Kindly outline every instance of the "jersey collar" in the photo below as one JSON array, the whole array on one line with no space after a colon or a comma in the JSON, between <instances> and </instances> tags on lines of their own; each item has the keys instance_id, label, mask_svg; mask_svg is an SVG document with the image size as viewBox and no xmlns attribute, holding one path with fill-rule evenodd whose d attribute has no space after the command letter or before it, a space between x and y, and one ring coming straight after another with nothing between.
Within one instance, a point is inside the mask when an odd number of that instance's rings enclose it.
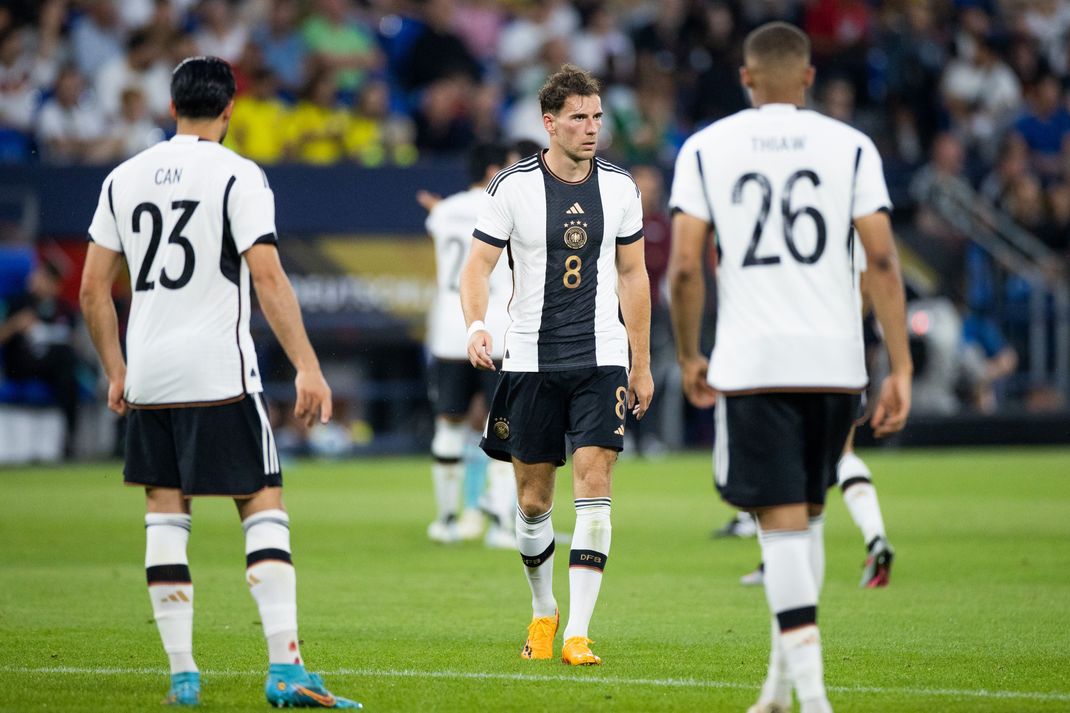
<instances>
[{"instance_id":1,"label":"jersey collar","mask_svg":"<svg viewBox=\"0 0 1070 713\"><path fill-rule=\"evenodd\" d=\"M216 143L207 139L189 134L177 134L170 139L170 142L178 144L191 144L199 142Z\"/></svg>"},{"instance_id":2,"label":"jersey collar","mask_svg":"<svg viewBox=\"0 0 1070 713\"><path fill-rule=\"evenodd\" d=\"M757 107L759 111L774 113L784 113L801 110L799 109L801 108L793 104L783 103L770 103Z\"/></svg>"}]
</instances>

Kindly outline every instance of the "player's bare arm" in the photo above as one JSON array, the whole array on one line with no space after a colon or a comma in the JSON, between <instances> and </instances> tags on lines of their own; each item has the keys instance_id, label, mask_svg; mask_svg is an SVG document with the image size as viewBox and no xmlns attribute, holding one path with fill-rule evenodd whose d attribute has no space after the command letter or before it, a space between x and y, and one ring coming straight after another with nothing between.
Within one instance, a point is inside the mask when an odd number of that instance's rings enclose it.
<instances>
[{"instance_id":1,"label":"player's bare arm","mask_svg":"<svg viewBox=\"0 0 1070 713\"><path fill-rule=\"evenodd\" d=\"M482 327L489 301L489 278L502 254L502 249L477 239L473 239L470 253L462 270L460 278L460 297L466 325L469 330L467 350L470 361L476 368L494 371L495 367L491 357L492 349L492 339L489 331Z\"/></svg>"},{"instance_id":2,"label":"player's bare arm","mask_svg":"<svg viewBox=\"0 0 1070 713\"><path fill-rule=\"evenodd\" d=\"M700 333L705 301L705 288L703 268L703 259L710 224L699 218L678 210L672 219L672 241L668 271L671 296L670 311L684 391L689 401L698 408L711 408L716 400L716 393L707 382L708 359L702 353L700 347Z\"/></svg>"},{"instance_id":3,"label":"player's bare arm","mask_svg":"<svg viewBox=\"0 0 1070 713\"><path fill-rule=\"evenodd\" d=\"M277 248L273 245L259 244L252 247L244 254L260 304L271 328L297 372L295 380L296 394L294 416L310 427L318 418L321 423L327 423L332 415L331 391L322 374L318 360L305 331L297 298L280 262Z\"/></svg>"},{"instance_id":4,"label":"player's bare arm","mask_svg":"<svg viewBox=\"0 0 1070 713\"><path fill-rule=\"evenodd\" d=\"M885 437L902 429L908 417L911 403L911 385L913 370L906 328L906 309L903 283L889 216L884 211L854 219L854 225L865 249L868 263L865 293L872 302L874 311L882 329L885 343L889 353L891 372L882 384L877 404L871 422L876 437Z\"/></svg>"},{"instance_id":5,"label":"player's bare arm","mask_svg":"<svg viewBox=\"0 0 1070 713\"><path fill-rule=\"evenodd\" d=\"M616 259L618 275L618 291L620 306L628 336L631 354L631 367L629 372L628 405L637 419L641 419L649 408L653 395L654 387L650 366L649 338L650 328L650 301L649 278L646 270L644 240L640 239L625 245L618 245L616 249Z\"/></svg>"},{"instance_id":6,"label":"player's bare arm","mask_svg":"<svg viewBox=\"0 0 1070 713\"><path fill-rule=\"evenodd\" d=\"M112 288L123 264L122 254L91 243L88 248L80 289L80 304L90 335L98 353L106 376L109 382L108 395L108 408L121 415L125 414L127 407L124 397L126 366L119 338L118 319L112 295Z\"/></svg>"}]
</instances>

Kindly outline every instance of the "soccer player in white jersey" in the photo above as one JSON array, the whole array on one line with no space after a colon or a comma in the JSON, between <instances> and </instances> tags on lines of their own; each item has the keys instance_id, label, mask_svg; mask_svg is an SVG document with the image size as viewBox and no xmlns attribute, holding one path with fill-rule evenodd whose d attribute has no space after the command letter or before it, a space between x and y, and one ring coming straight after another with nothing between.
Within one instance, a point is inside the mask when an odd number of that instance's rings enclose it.
<instances>
[{"instance_id":1,"label":"soccer player in white jersey","mask_svg":"<svg viewBox=\"0 0 1070 713\"><path fill-rule=\"evenodd\" d=\"M260 167L220 146L233 108L234 78L228 64L214 57L187 58L174 71L171 82L172 112L177 121L177 135L122 163L106 177L89 231L90 242L81 285L81 306L109 382L108 407L127 416L125 482L146 488L146 571L150 601L172 673L167 704L198 705L201 683L192 648L193 590L187 556L192 496L219 495L233 497L244 528L248 586L258 606L270 658L265 697L274 706L360 708L360 704L333 695L303 665L297 631L296 580L291 558L289 519L283 508L279 460L261 392L261 377L249 328L251 281L265 315L296 370L296 417L307 423L331 419L331 393L303 327L299 306L278 258L273 194ZM111 289L125 259L134 289L124 359Z\"/></svg>"},{"instance_id":2,"label":"soccer player in white jersey","mask_svg":"<svg viewBox=\"0 0 1070 713\"><path fill-rule=\"evenodd\" d=\"M912 369L906 333L904 293L888 213L890 206L879 155L870 139L849 126L802 108L814 77L808 37L795 27L780 22L760 26L745 40L741 78L756 106L716 122L687 139L678 156L670 204L674 210L670 273L673 319L685 393L697 407L716 406L715 479L727 503L756 513L765 571L765 590L774 621L769 675L753 711L790 711L793 686L804 713L831 711L825 689L816 610L824 574L823 506L866 382L858 276L852 253L859 238L869 257L869 289L890 357L891 372L882 385L872 421L876 435L885 436L902 428L909 413ZM718 308L715 347L709 361L698 350L704 298L702 253L712 229L720 252L717 267Z\"/></svg>"},{"instance_id":3,"label":"soccer player in white jersey","mask_svg":"<svg viewBox=\"0 0 1070 713\"><path fill-rule=\"evenodd\" d=\"M428 342L432 358L429 368L429 390L436 417L432 451L432 476L438 516L428 527L428 537L437 542L452 542L462 536L459 525L465 524L457 515L464 476L463 455L469 432L466 417L474 397L482 392L489 407L496 382L493 372L474 369L467 359L467 340L460 298L460 272L473 241L471 235L486 197L485 186L505 164L509 149L499 144L480 144L473 149L469 158L470 189L435 202L430 209L426 227L434 243L437 275L437 292L430 316ZM484 539L488 546L516 549L513 523L516 494L514 474L510 463L492 460L487 469L488 488L483 501L492 521ZM500 364L505 331L508 324L507 304L512 292L512 276L508 265L503 260L491 273L489 304L485 322L495 341L494 361Z\"/></svg>"},{"instance_id":4,"label":"soccer player in white jersey","mask_svg":"<svg viewBox=\"0 0 1070 713\"><path fill-rule=\"evenodd\" d=\"M602 118L598 83L578 67L565 64L541 89L539 97L550 148L506 168L489 183L485 205L474 232L473 248L462 273L461 298L468 329L468 357L477 368L493 369L494 340L486 324L490 276L506 248L514 282L502 368L482 445L490 457L514 463L517 485L517 541L532 594L533 614L522 656L528 659L551 659L559 614L552 588L554 534L551 519L556 468L564 464L566 435L571 443L576 519L569 561L570 608L561 657L571 665L599 664L602 660L591 651L588 630L610 549L611 470L622 447L627 407L642 417L654 393L649 361L650 288L645 267L640 196L629 173L594 156Z\"/></svg>"}]
</instances>

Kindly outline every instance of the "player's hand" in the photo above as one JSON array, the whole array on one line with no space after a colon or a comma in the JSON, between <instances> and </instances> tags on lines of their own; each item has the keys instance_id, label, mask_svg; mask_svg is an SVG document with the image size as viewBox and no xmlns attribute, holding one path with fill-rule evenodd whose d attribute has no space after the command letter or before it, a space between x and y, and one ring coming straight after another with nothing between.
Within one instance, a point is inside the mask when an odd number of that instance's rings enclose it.
<instances>
[{"instance_id":1,"label":"player's hand","mask_svg":"<svg viewBox=\"0 0 1070 713\"><path fill-rule=\"evenodd\" d=\"M467 350L468 356L472 365L478 369L492 371L496 370L491 354L492 350L492 338L490 334L487 330L478 330L471 335L468 341Z\"/></svg>"},{"instance_id":2,"label":"player's hand","mask_svg":"<svg viewBox=\"0 0 1070 713\"><path fill-rule=\"evenodd\" d=\"M682 385L685 395L690 403L697 408L704 409L713 407L716 403L717 393L707 382L708 360L705 356L697 355L680 363Z\"/></svg>"},{"instance_id":3,"label":"player's hand","mask_svg":"<svg viewBox=\"0 0 1070 713\"><path fill-rule=\"evenodd\" d=\"M886 377L882 384L878 401L871 422L871 426L876 437L883 438L899 431L905 426L909 414L911 403L911 386L912 376L908 373L892 374Z\"/></svg>"},{"instance_id":4,"label":"player's hand","mask_svg":"<svg viewBox=\"0 0 1070 713\"><path fill-rule=\"evenodd\" d=\"M416 202L427 211L430 212L442 199L441 195L422 189L416 192Z\"/></svg>"},{"instance_id":5,"label":"player's hand","mask_svg":"<svg viewBox=\"0 0 1070 713\"><path fill-rule=\"evenodd\" d=\"M331 391L321 372L317 369L313 371L298 371L295 381L296 397L294 416L307 427L311 427L317 419L323 424L329 423L332 415L332 400Z\"/></svg>"},{"instance_id":6,"label":"player's hand","mask_svg":"<svg viewBox=\"0 0 1070 713\"><path fill-rule=\"evenodd\" d=\"M125 381L125 376L121 376L114 380L109 380L108 395L108 408L114 412L121 416L125 415L129 409L124 397Z\"/></svg>"},{"instance_id":7,"label":"player's hand","mask_svg":"<svg viewBox=\"0 0 1070 713\"><path fill-rule=\"evenodd\" d=\"M654 384L649 367L643 368L637 368L633 367L629 373L628 398L627 405L637 420L641 420L649 408L654 392Z\"/></svg>"}]
</instances>

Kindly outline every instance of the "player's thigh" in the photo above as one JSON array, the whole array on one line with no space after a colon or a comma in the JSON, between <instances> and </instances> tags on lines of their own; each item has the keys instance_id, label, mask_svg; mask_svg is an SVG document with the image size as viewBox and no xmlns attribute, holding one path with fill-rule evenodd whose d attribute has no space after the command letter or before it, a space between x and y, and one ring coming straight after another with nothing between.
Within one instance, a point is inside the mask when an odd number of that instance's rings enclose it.
<instances>
[{"instance_id":1,"label":"player's thigh","mask_svg":"<svg viewBox=\"0 0 1070 713\"><path fill-rule=\"evenodd\" d=\"M845 446L852 431L860 400L859 395L836 393L799 395L806 400L807 417L806 421L808 432L806 440L808 447L806 462L808 482L808 502L815 504L824 504L826 491L837 483L837 465L843 454Z\"/></svg>"},{"instance_id":2,"label":"player's thigh","mask_svg":"<svg viewBox=\"0 0 1070 713\"><path fill-rule=\"evenodd\" d=\"M447 416L461 420L468 412L471 401L480 388L479 372L466 361L437 359L433 358L428 367L428 389L435 416Z\"/></svg>"},{"instance_id":3,"label":"player's thigh","mask_svg":"<svg viewBox=\"0 0 1070 713\"><path fill-rule=\"evenodd\" d=\"M623 450L624 427L627 410L627 371L622 367L613 366L568 372L573 383L569 405L569 423L568 434L573 450L591 446L607 449L617 453Z\"/></svg>"},{"instance_id":4,"label":"player's thigh","mask_svg":"<svg viewBox=\"0 0 1070 713\"><path fill-rule=\"evenodd\" d=\"M125 448L124 481L131 485L142 485L152 489L181 490L181 482L177 449L173 431L172 408L158 409L133 409L127 414Z\"/></svg>"},{"instance_id":5,"label":"player's thigh","mask_svg":"<svg viewBox=\"0 0 1070 713\"><path fill-rule=\"evenodd\" d=\"M559 466L564 464L565 452L564 441L567 421L566 400L567 394L562 393L553 375L534 372L501 372L490 406L486 432L481 445L490 456L503 461L517 460L529 464L549 463Z\"/></svg>"},{"instance_id":6,"label":"player's thigh","mask_svg":"<svg viewBox=\"0 0 1070 713\"><path fill-rule=\"evenodd\" d=\"M803 413L794 394L774 393L719 397L715 410L714 468L716 485L723 499L737 507L751 510L807 502L806 433Z\"/></svg>"},{"instance_id":7,"label":"player's thigh","mask_svg":"<svg viewBox=\"0 0 1070 713\"><path fill-rule=\"evenodd\" d=\"M239 401L223 405L178 409L174 413L175 438L183 492L188 495L216 495L243 498L253 496L265 488L282 486L281 468L265 404L260 394L249 394Z\"/></svg>"}]
</instances>

